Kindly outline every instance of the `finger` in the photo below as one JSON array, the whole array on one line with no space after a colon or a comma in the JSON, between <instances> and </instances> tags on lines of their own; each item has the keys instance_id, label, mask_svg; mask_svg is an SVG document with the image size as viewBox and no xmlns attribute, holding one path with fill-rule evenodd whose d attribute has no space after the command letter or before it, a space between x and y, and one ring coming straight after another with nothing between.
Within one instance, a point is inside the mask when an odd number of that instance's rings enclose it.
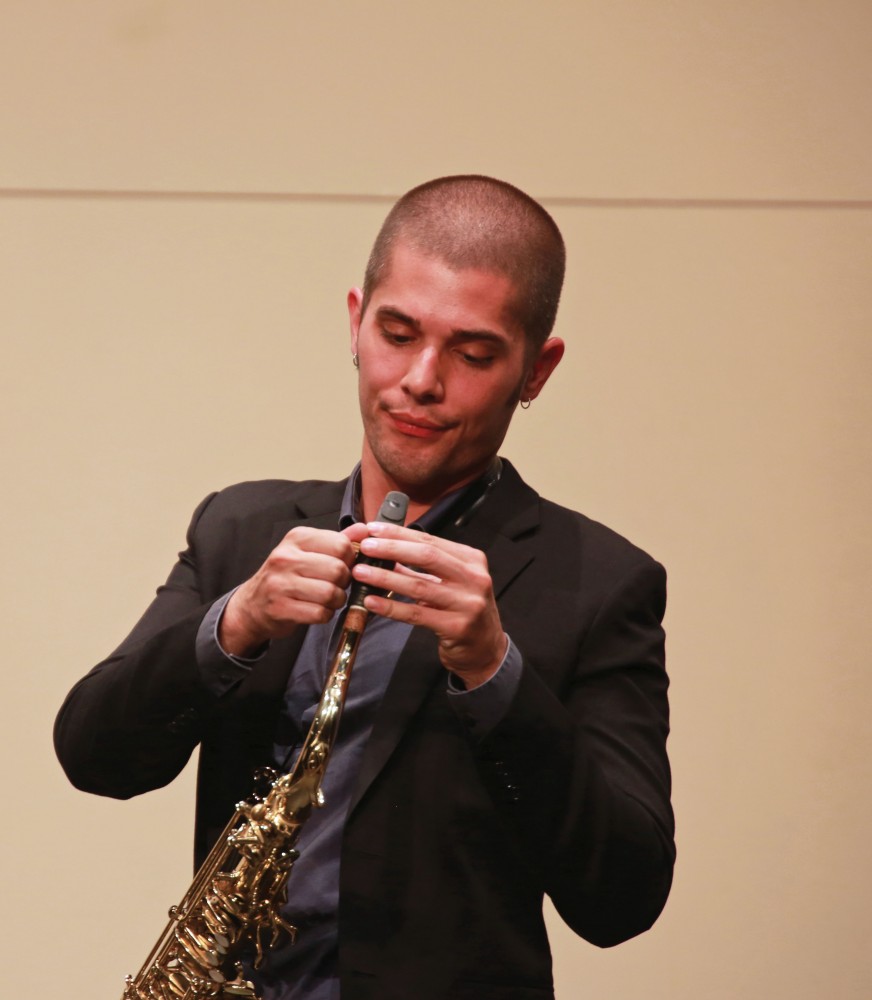
<instances>
[{"instance_id":1,"label":"finger","mask_svg":"<svg viewBox=\"0 0 872 1000\"><path fill-rule=\"evenodd\" d=\"M434 546L446 551L458 551L468 548L463 545L438 536L432 535L420 530L392 524L389 522L375 521L367 523L367 530L369 535L374 538L387 539L403 542L420 543Z\"/></svg>"},{"instance_id":2,"label":"finger","mask_svg":"<svg viewBox=\"0 0 872 1000\"><path fill-rule=\"evenodd\" d=\"M276 638L291 634L297 625L325 624L330 621L337 609L336 605L313 603L296 600L289 600L272 604L264 616L270 626L270 635Z\"/></svg>"},{"instance_id":3,"label":"finger","mask_svg":"<svg viewBox=\"0 0 872 1000\"><path fill-rule=\"evenodd\" d=\"M340 534L348 539L354 544L359 544L369 533L366 523L360 522L356 522L341 530Z\"/></svg>"},{"instance_id":4,"label":"finger","mask_svg":"<svg viewBox=\"0 0 872 1000\"><path fill-rule=\"evenodd\" d=\"M427 573L408 567L401 563L396 563L394 568L395 572L406 575L415 575L437 583L441 583L443 579L435 575Z\"/></svg>"},{"instance_id":5,"label":"finger","mask_svg":"<svg viewBox=\"0 0 872 1000\"><path fill-rule=\"evenodd\" d=\"M412 528L395 524L387 521L369 521L366 526L369 534L386 537L400 539L429 539L434 537L416 528Z\"/></svg>"},{"instance_id":6,"label":"finger","mask_svg":"<svg viewBox=\"0 0 872 1000\"><path fill-rule=\"evenodd\" d=\"M345 599L345 584L337 584L322 578L305 576L298 573L289 574L271 573L264 577L259 586L260 600L268 614L275 619L286 617L292 613L287 609L301 605L312 605L333 609L343 606Z\"/></svg>"},{"instance_id":7,"label":"finger","mask_svg":"<svg viewBox=\"0 0 872 1000\"><path fill-rule=\"evenodd\" d=\"M445 624L444 620L440 620L440 615L444 617L445 612L434 609L418 603L410 603L393 600L375 595L368 595L365 599L364 604L368 611L386 618L426 628L439 635Z\"/></svg>"},{"instance_id":8,"label":"finger","mask_svg":"<svg viewBox=\"0 0 872 1000\"><path fill-rule=\"evenodd\" d=\"M286 534L281 544L287 544L304 552L316 553L337 558L350 565L356 555L352 541L345 532L314 528L303 526L298 526Z\"/></svg>"},{"instance_id":9,"label":"finger","mask_svg":"<svg viewBox=\"0 0 872 1000\"><path fill-rule=\"evenodd\" d=\"M461 546L415 532L409 532L409 538L397 539L371 536L361 541L361 553L375 559L396 562L442 579L463 580L467 574L469 563L483 560L482 554L476 550Z\"/></svg>"},{"instance_id":10,"label":"finger","mask_svg":"<svg viewBox=\"0 0 872 1000\"><path fill-rule=\"evenodd\" d=\"M334 555L329 555L318 552L309 552L283 542L268 558L266 566L268 573L273 574L281 580L289 582L296 577L311 580L320 580L342 588L346 587L350 578L350 567L344 560Z\"/></svg>"},{"instance_id":11,"label":"finger","mask_svg":"<svg viewBox=\"0 0 872 1000\"><path fill-rule=\"evenodd\" d=\"M387 592L407 598L411 601L436 609L447 610L459 610L470 603L469 596L465 591L455 586L447 585L439 578L431 574L417 572L402 566L395 569L388 569L358 562L352 572L353 578Z\"/></svg>"}]
</instances>

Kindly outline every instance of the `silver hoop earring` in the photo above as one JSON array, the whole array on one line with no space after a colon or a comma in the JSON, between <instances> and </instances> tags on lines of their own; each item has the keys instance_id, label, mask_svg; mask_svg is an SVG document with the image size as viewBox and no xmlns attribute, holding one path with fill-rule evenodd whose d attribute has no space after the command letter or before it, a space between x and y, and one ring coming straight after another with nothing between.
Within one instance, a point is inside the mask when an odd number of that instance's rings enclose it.
<instances>
[{"instance_id":1,"label":"silver hoop earring","mask_svg":"<svg viewBox=\"0 0 872 1000\"><path fill-rule=\"evenodd\" d=\"M528 398L520 401L520 405L522 409L527 410L531 406L532 399Z\"/></svg>"},{"instance_id":2,"label":"silver hoop earring","mask_svg":"<svg viewBox=\"0 0 872 1000\"><path fill-rule=\"evenodd\" d=\"M357 353L352 354L352 362L353 366L357 369L359 368L359 357Z\"/></svg>"}]
</instances>

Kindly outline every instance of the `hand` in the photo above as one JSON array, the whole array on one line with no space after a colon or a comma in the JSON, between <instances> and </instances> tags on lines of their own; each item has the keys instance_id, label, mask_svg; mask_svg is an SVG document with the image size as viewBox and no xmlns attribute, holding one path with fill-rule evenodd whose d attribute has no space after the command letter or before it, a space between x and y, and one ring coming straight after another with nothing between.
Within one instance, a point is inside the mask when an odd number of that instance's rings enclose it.
<instances>
[{"instance_id":1,"label":"hand","mask_svg":"<svg viewBox=\"0 0 872 1000\"><path fill-rule=\"evenodd\" d=\"M486 558L479 550L418 531L373 521L366 526L370 535L361 542L361 552L370 557L397 561L397 567L391 571L356 563L351 574L356 579L410 599L413 604L370 595L365 601L367 609L380 615L427 628L438 637L440 662L469 688L478 687L496 672L506 652L507 644L495 600Z\"/></svg>"},{"instance_id":2,"label":"hand","mask_svg":"<svg viewBox=\"0 0 872 1000\"><path fill-rule=\"evenodd\" d=\"M257 572L237 589L228 602L219 626L219 642L225 651L234 655L246 655L271 639L287 637L301 624L315 624L329 621L334 611L344 605L355 553L352 542L360 541L367 533L365 525L355 524L341 532L303 527L293 528L271 553Z\"/></svg>"}]
</instances>

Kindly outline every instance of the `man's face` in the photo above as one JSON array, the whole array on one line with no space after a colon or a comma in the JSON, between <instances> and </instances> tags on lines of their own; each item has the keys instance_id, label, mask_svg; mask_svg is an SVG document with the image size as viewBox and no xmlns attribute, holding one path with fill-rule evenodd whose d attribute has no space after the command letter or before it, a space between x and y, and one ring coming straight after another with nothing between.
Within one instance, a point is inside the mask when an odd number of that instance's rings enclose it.
<instances>
[{"instance_id":1,"label":"man's face","mask_svg":"<svg viewBox=\"0 0 872 1000\"><path fill-rule=\"evenodd\" d=\"M360 289L353 289L348 296L353 352L359 355L359 396L365 434L362 464L364 481L378 480L385 489L401 489L420 502L431 502L480 475L499 449L519 399L535 396L562 355L563 343L552 338L535 358L529 359L523 331L513 322L510 311L513 289L509 280L500 274L474 269L455 271L440 260L400 244L393 250L388 275L374 290L362 317Z\"/></svg>"}]
</instances>

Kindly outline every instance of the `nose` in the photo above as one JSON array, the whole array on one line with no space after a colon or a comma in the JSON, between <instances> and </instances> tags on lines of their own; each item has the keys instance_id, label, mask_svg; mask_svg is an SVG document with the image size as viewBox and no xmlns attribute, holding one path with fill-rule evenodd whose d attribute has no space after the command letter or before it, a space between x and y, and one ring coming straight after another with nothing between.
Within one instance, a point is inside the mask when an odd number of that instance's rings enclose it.
<instances>
[{"instance_id":1,"label":"nose","mask_svg":"<svg viewBox=\"0 0 872 1000\"><path fill-rule=\"evenodd\" d=\"M435 346L427 346L412 354L409 365L401 381L402 388L418 402L429 403L441 401L444 395L444 389L439 354Z\"/></svg>"}]
</instances>

